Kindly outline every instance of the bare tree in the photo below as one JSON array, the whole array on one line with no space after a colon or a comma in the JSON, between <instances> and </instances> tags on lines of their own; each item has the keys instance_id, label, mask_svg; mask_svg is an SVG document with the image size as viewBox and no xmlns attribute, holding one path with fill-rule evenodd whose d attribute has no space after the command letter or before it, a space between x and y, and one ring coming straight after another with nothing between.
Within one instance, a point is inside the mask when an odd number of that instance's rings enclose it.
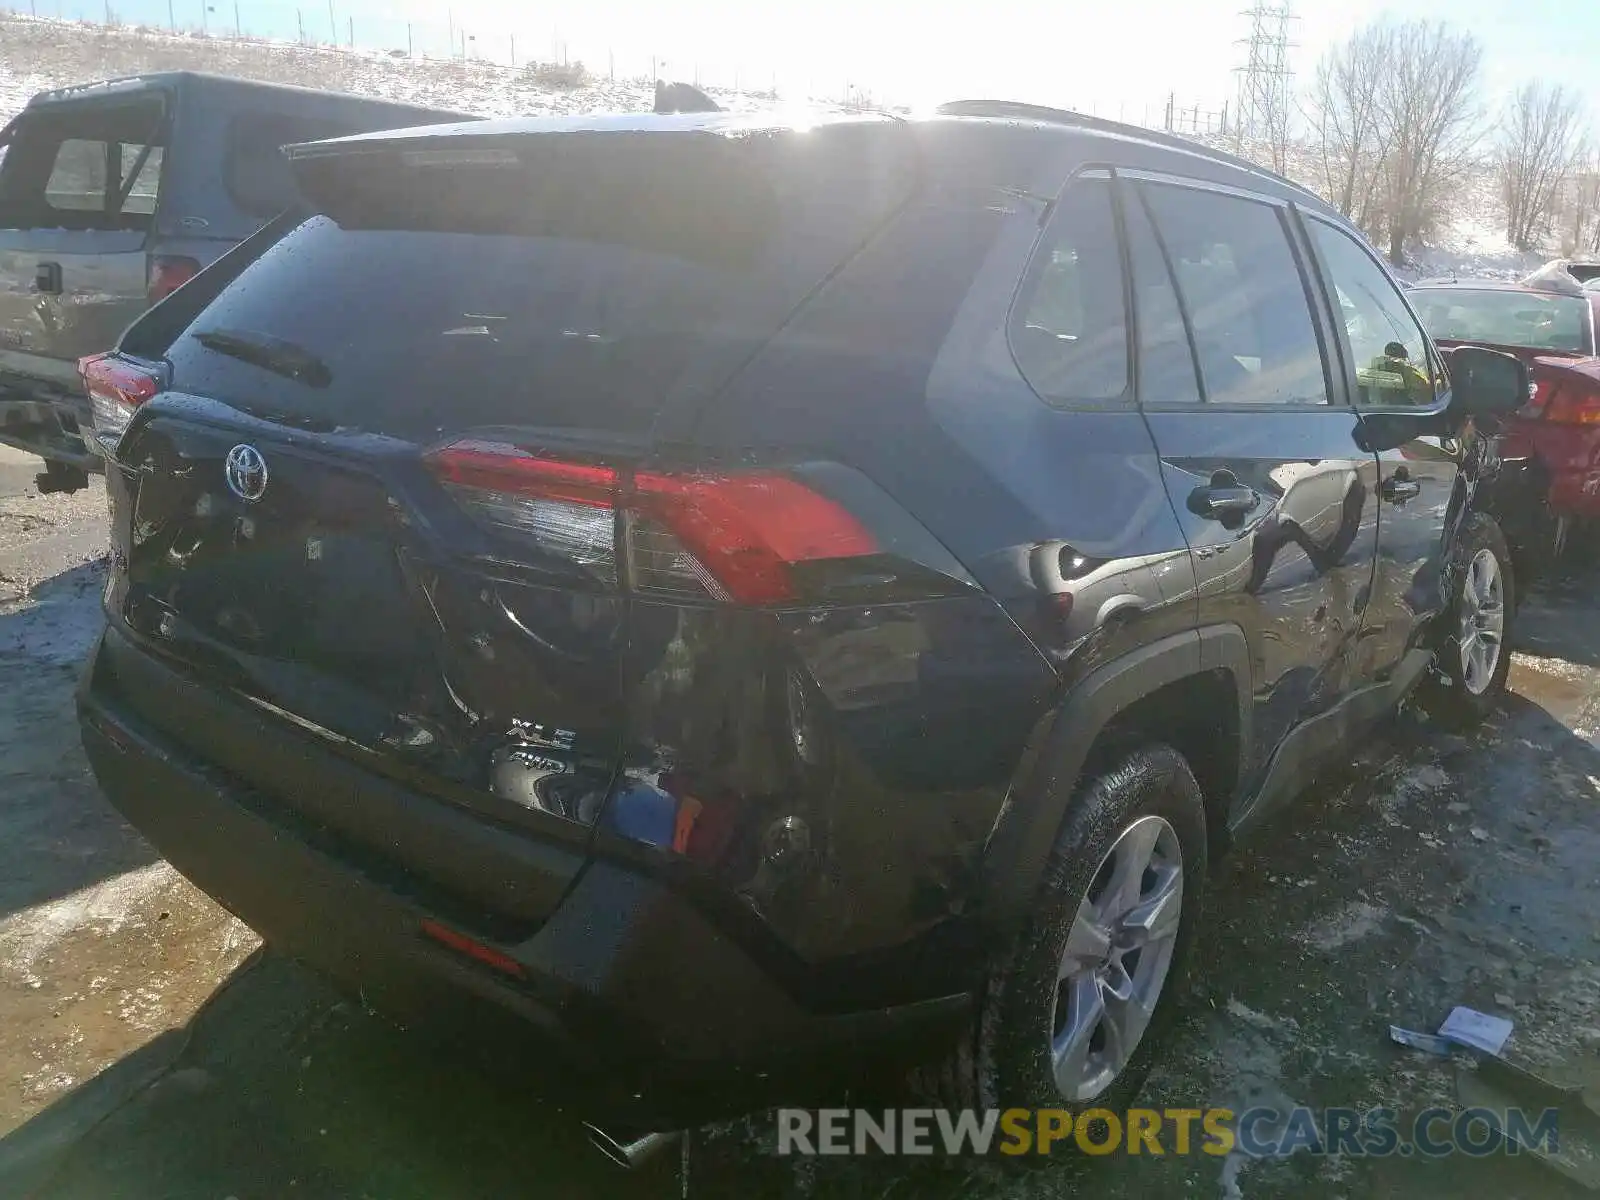
<instances>
[{"instance_id":1,"label":"bare tree","mask_svg":"<svg viewBox=\"0 0 1600 1200\"><path fill-rule=\"evenodd\" d=\"M1436 225L1453 189L1468 169L1472 142L1479 129L1480 113L1476 98L1483 49L1474 37L1434 22L1379 22L1364 28L1326 54L1318 66L1306 113L1319 149L1323 189L1329 200L1379 242L1387 242L1390 261L1401 265L1405 243Z\"/></svg>"},{"instance_id":2,"label":"bare tree","mask_svg":"<svg viewBox=\"0 0 1600 1200\"><path fill-rule=\"evenodd\" d=\"M1568 257L1600 249L1600 174L1600 163L1585 148L1576 154L1571 168L1557 190L1551 221L1559 233L1561 255Z\"/></svg>"},{"instance_id":3,"label":"bare tree","mask_svg":"<svg viewBox=\"0 0 1600 1200\"><path fill-rule=\"evenodd\" d=\"M1472 143L1482 124L1476 93L1481 73L1482 46L1474 36L1437 23L1415 20L1393 27L1388 59L1380 75L1380 104L1390 144L1386 161L1388 252L1391 263L1402 265L1405 240L1417 236L1436 222L1452 191L1470 167Z\"/></svg>"},{"instance_id":4,"label":"bare tree","mask_svg":"<svg viewBox=\"0 0 1600 1200\"><path fill-rule=\"evenodd\" d=\"M1521 86L1505 108L1495 154L1495 164L1507 211L1507 237L1518 249L1525 250L1549 231L1559 191L1579 163L1583 136L1581 97L1566 88L1535 82Z\"/></svg>"},{"instance_id":5,"label":"bare tree","mask_svg":"<svg viewBox=\"0 0 1600 1200\"><path fill-rule=\"evenodd\" d=\"M1392 38L1392 27L1374 24L1356 32L1347 41L1328 50L1317 64L1311 94L1304 108L1317 152L1321 192L1339 211L1370 234L1377 233L1377 210L1383 184L1383 165L1389 149L1383 111L1379 102L1380 78Z\"/></svg>"}]
</instances>

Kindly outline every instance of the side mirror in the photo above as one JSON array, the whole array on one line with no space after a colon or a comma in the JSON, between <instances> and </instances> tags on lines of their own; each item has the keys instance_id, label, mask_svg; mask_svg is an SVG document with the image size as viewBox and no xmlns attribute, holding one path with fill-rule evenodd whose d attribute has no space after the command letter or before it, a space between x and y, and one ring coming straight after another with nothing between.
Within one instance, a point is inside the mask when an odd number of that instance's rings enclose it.
<instances>
[{"instance_id":1,"label":"side mirror","mask_svg":"<svg viewBox=\"0 0 1600 1200\"><path fill-rule=\"evenodd\" d=\"M1528 365L1512 355L1475 346L1460 346L1449 352L1447 366L1451 384L1454 408L1460 413L1477 418L1494 418L1510 415L1529 403L1531 396L1531 373Z\"/></svg>"}]
</instances>

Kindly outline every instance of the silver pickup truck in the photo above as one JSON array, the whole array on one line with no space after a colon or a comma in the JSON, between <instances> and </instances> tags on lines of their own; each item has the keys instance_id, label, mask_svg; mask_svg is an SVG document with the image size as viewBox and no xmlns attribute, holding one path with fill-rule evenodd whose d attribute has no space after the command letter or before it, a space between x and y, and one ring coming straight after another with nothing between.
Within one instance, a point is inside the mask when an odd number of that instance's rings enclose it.
<instances>
[{"instance_id":1,"label":"silver pickup truck","mask_svg":"<svg viewBox=\"0 0 1600 1200\"><path fill-rule=\"evenodd\" d=\"M328 92L179 71L89 84L40 93L0 131L0 442L41 455L47 468L37 479L41 491L76 491L101 465L89 427L88 403L77 373L77 359L109 349L132 320L295 201L294 186L280 150L283 145L354 133L472 119L460 114Z\"/></svg>"}]
</instances>

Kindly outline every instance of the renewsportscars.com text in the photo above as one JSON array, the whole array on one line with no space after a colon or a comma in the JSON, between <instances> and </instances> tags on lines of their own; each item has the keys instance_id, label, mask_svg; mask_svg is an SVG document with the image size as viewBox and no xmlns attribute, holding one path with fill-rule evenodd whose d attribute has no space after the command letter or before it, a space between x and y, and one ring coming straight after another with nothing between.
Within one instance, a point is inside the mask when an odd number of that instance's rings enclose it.
<instances>
[{"instance_id":1,"label":"renewsportscars.com text","mask_svg":"<svg viewBox=\"0 0 1600 1200\"><path fill-rule=\"evenodd\" d=\"M1516 1154L1527 1148L1555 1155L1559 1146L1558 1110L1430 1108L1405 1119L1389 1108L1255 1108L1237 1112L1224 1108L1131 1109L1121 1113L1095 1108L1077 1114L1059 1109L956 1110L940 1109L779 1109L777 1115L777 1152L781 1155L1025 1155L1061 1153L1155 1155L1200 1153L1221 1156L1237 1151L1255 1157L1279 1157L1299 1152L1363 1157Z\"/></svg>"}]
</instances>

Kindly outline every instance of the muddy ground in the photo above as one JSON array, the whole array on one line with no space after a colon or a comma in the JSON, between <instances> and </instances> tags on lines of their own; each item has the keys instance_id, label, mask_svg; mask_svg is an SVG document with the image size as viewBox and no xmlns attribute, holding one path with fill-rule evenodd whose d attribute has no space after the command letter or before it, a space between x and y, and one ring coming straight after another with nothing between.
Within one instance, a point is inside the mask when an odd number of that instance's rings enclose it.
<instances>
[{"instance_id":1,"label":"muddy ground","mask_svg":"<svg viewBox=\"0 0 1600 1200\"><path fill-rule=\"evenodd\" d=\"M70 702L78 664L96 629L105 503L99 487L66 499L34 495L31 462L0 449L0 1135L0 1196L61 1200L288 1197L452 1198L535 1195L680 1195L671 1159L624 1178L589 1152L561 1106L537 1097L537 1064L488 1075L336 995L297 967L256 951L256 938L165 866L99 797L79 748ZM1404 1113L1455 1102L1455 1065L1389 1043L1389 1022L1430 1030L1459 1002L1515 1020L1506 1057L1575 1079L1600 1071L1600 749L1600 628L1595 621L1600 570L1577 566L1533 595L1522 610L1512 695L1481 735L1450 737L1415 716L1400 718L1224 865L1214 883L1200 969L1185 991L1182 1020L1143 1098L1154 1105L1389 1106ZM757 1116L698 1138L690 1162L689 1195L1046 1197L1092 1191L1106 1197L1543 1197L1588 1194L1526 1158L1191 1157L1078 1159L1019 1174L984 1163L795 1162L767 1157L771 1119Z\"/></svg>"}]
</instances>

